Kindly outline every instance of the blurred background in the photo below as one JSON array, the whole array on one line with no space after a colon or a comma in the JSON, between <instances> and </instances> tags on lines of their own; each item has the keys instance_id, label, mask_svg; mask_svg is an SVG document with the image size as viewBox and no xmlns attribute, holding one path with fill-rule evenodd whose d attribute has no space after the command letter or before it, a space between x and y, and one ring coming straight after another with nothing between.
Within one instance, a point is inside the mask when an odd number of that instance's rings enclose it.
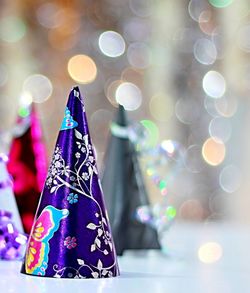
<instances>
[{"instance_id":1,"label":"blurred background","mask_svg":"<svg viewBox=\"0 0 250 293\"><path fill-rule=\"evenodd\" d=\"M137 148L156 223L175 218L186 221L229 221L250 223L250 205L248 172L250 163L248 130L250 123L249 113L250 67L249 59L250 47L250 5L248 0L177 0L173 1L153 0L98 0L16 1L1 0L0 5L0 122L0 152L8 153L12 139L12 130L18 117L25 117L30 114L26 107L33 101L42 130L48 156L51 157L63 115L69 91L73 85L78 84L85 98L89 126L98 157L99 169L103 164L103 158L108 143L110 123L115 115L118 103L124 106L137 134ZM142 209L138 215L147 222L146 210Z\"/></svg>"}]
</instances>

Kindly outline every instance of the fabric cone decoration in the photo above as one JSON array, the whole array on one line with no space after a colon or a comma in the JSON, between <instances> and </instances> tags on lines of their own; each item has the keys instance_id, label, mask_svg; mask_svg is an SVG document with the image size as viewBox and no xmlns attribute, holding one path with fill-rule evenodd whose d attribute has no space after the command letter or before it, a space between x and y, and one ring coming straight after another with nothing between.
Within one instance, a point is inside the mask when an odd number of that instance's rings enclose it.
<instances>
[{"instance_id":1,"label":"fabric cone decoration","mask_svg":"<svg viewBox=\"0 0 250 293\"><path fill-rule=\"evenodd\" d=\"M42 138L42 134L41 127L36 115L34 107L31 107L29 117L19 117L15 128L20 128L16 133L12 143L9 155L8 169L13 178L14 186L14 191L25 230L29 234L33 223L36 209L46 176L46 169L47 161L45 147Z\"/></svg>"},{"instance_id":2,"label":"fabric cone decoration","mask_svg":"<svg viewBox=\"0 0 250 293\"><path fill-rule=\"evenodd\" d=\"M18 208L16 202L12 187L13 185L12 181L9 174L7 170L6 164L7 160L7 156L3 155L0 155L0 210L2 211L6 211L10 213L12 220L19 232L23 233L23 228Z\"/></svg>"},{"instance_id":3,"label":"fabric cone decoration","mask_svg":"<svg viewBox=\"0 0 250 293\"><path fill-rule=\"evenodd\" d=\"M129 138L129 130L124 108L119 106L116 122L112 123L111 128L111 134L112 134L105 158L105 165L102 180L102 184L104 192L116 249L118 255L122 255L125 249L160 249L157 232L154 228L146 224L138 221L136 215L137 210L140 206L149 204L148 198L136 153L134 145Z\"/></svg>"},{"instance_id":4,"label":"fabric cone decoration","mask_svg":"<svg viewBox=\"0 0 250 293\"><path fill-rule=\"evenodd\" d=\"M24 263L21 271L26 274L49 277L62 278L105 278L119 275L115 249L112 238L97 169L94 151L89 132L84 105L79 89L75 86L70 93L68 102L52 160L41 196L35 220L29 240Z\"/></svg>"}]
</instances>

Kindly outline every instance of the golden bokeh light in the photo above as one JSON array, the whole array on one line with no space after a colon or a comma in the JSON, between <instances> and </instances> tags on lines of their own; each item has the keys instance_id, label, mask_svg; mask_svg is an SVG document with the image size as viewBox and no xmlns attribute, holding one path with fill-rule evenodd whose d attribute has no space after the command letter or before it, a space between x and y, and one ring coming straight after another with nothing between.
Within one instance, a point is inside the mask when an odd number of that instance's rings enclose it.
<instances>
[{"instance_id":1,"label":"golden bokeh light","mask_svg":"<svg viewBox=\"0 0 250 293\"><path fill-rule=\"evenodd\" d=\"M121 75L121 79L125 81L134 83L135 84L139 87L143 87L144 81L144 76L141 71L131 67L126 67L123 71Z\"/></svg>"},{"instance_id":2,"label":"golden bokeh light","mask_svg":"<svg viewBox=\"0 0 250 293\"><path fill-rule=\"evenodd\" d=\"M72 57L71 57L68 63L68 72L71 78L77 82L84 84L92 83L95 79L97 74L97 68L95 62L89 56L85 55L76 55Z\"/></svg>"},{"instance_id":3,"label":"golden bokeh light","mask_svg":"<svg viewBox=\"0 0 250 293\"><path fill-rule=\"evenodd\" d=\"M111 82L108 82L107 86L105 88L105 94L110 103L115 107L118 107L118 104L116 100L116 92L117 88L124 82L121 80L115 80Z\"/></svg>"},{"instance_id":4,"label":"golden bokeh light","mask_svg":"<svg viewBox=\"0 0 250 293\"><path fill-rule=\"evenodd\" d=\"M203 219L204 215L204 209L202 206L200 201L195 199L190 199L183 202L179 209L179 214L182 219L189 220L199 221Z\"/></svg>"},{"instance_id":5,"label":"golden bokeh light","mask_svg":"<svg viewBox=\"0 0 250 293\"><path fill-rule=\"evenodd\" d=\"M202 155L204 159L209 165L216 166L223 162L226 152L225 144L221 141L220 142L217 138L215 139L211 137L204 142L202 149Z\"/></svg>"},{"instance_id":6,"label":"golden bokeh light","mask_svg":"<svg viewBox=\"0 0 250 293\"><path fill-rule=\"evenodd\" d=\"M208 242L202 245L201 245L198 251L198 256L200 261L207 264L211 264L217 262L222 256L223 252L222 248L220 244L215 242Z\"/></svg>"}]
</instances>

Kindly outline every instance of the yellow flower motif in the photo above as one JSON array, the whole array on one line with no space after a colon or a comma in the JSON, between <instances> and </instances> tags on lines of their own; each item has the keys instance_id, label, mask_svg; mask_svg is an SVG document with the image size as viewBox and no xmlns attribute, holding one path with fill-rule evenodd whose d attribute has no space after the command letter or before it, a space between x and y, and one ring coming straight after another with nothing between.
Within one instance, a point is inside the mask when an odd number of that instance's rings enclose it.
<instances>
[{"instance_id":1,"label":"yellow flower motif","mask_svg":"<svg viewBox=\"0 0 250 293\"><path fill-rule=\"evenodd\" d=\"M43 232L44 232L44 227L43 227L41 222L39 223L38 224L35 229L33 233L34 238L39 238L41 237Z\"/></svg>"},{"instance_id":2,"label":"yellow flower motif","mask_svg":"<svg viewBox=\"0 0 250 293\"><path fill-rule=\"evenodd\" d=\"M35 248L31 246L29 249L27 256L27 265L30 266L34 260L34 256L36 253L37 252ZM31 245L33 244L32 242Z\"/></svg>"}]
</instances>

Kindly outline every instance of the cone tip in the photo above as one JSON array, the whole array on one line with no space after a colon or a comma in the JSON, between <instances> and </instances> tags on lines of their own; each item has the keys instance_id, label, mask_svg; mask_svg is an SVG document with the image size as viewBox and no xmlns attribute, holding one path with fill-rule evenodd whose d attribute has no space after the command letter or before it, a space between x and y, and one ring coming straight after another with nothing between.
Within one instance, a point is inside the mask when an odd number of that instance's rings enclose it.
<instances>
[{"instance_id":1,"label":"cone tip","mask_svg":"<svg viewBox=\"0 0 250 293\"><path fill-rule=\"evenodd\" d=\"M74 85L71 89L71 93L72 92L76 91L80 93L80 90L78 85Z\"/></svg>"},{"instance_id":2,"label":"cone tip","mask_svg":"<svg viewBox=\"0 0 250 293\"><path fill-rule=\"evenodd\" d=\"M117 112L116 123L117 123L122 126L126 126L127 124L127 120L126 113L125 109L123 105L119 104L118 113Z\"/></svg>"}]
</instances>

